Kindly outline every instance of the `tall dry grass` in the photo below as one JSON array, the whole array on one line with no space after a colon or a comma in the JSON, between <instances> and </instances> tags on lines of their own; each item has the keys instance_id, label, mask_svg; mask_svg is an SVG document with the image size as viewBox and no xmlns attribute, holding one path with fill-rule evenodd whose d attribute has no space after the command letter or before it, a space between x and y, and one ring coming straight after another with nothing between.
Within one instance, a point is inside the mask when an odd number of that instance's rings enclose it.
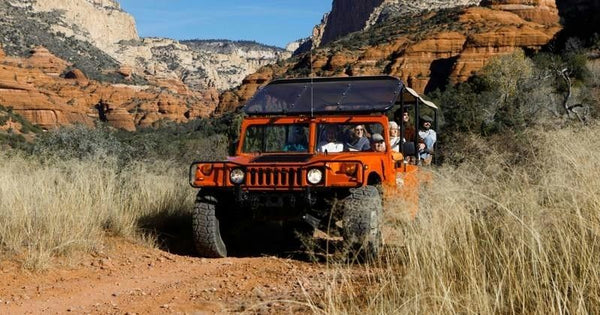
<instances>
[{"instance_id":1,"label":"tall dry grass","mask_svg":"<svg viewBox=\"0 0 600 315\"><path fill-rule=\"evenodd\" d=\"M45 268L53 256L70 254L74 251L93 250L99 246L107 233L141 239L146 237L147 233L140 229L139 221L143 218L185 211L191 208L194 193L187 184L185 170L168 162L132 163L124 167L109 158L99 163L93 160L63 160L57 159L42 161L25 156L0 154L0 255L20 258L27 268Z\"/></svg>"},{"instance_id":2,"label":"tall dry grass","mask_svg":"<svg viewBox=\"0 0 600 315\"><path fill-rule=\"evenodd\" d=\"M388 251L380 262L362 267L339 265L332 269L324 298L310 300L316 313L362 313L399 314L460 313L484 314L505 313L557 313L599 314L600 310L600 149L600 126L546 132L534 131L525 134L518 155L494 149L482 139L473 138L472 145L480 154L459 166L434 169L434 180L423 193L420 212L415 220L395 224L393 235L403 235L400 239L388 240ZM397 209L387 209L392 216Z\"/></svg>"}]
</instances>

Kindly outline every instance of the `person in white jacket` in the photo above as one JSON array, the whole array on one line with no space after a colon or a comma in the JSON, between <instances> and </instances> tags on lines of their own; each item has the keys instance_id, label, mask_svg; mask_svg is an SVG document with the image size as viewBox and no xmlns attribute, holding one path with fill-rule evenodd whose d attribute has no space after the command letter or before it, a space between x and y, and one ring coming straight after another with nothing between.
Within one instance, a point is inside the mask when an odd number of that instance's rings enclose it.
<instances>
[{"instance_id":1,"label":"person in white jacket","mask_svg":"<svg viewBox=\"0 0 600 315\"><path fill-rule=\"evenodd\" d=\"M402 142L401 140L399 127L397 123L394 121L389 121L390 139L390 146L392 150L396 152L400 152L400 146Z\"/></svg>"},{"instance_id":2,"label":"person in white jacket","mask_svg":"<svg viewBox=\"0 0 600 315\"><path fill-rule=\"evenodd\" d=\"M337 139L337 131L335 126L331 125L326 127L323 133L321 141L317 144L317 151L322 152L335 153L343 151L344 147L343 143Z\"/></svg>"}]
</instances>

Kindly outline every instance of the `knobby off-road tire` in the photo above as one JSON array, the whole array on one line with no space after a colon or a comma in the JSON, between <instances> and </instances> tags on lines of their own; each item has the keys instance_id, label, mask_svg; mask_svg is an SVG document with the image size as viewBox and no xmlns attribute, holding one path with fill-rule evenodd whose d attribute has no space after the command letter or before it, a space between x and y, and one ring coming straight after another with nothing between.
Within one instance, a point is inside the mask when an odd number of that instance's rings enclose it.
<instances>
[{"instance_id":1,"label":"knobby off-road tire","mask_svg":"<svg viewBox=\"0 0 600 315\"><path fill-rule=\"evenodd\" d=\"M193 230L195 246L199 255L203 257L212 258L222 258L227 257L227 249L224 241L221 235L219 220L216 213L218 202L213 196L199 196L196 201L192 216L193 218Z\"/></svg>"},{"instance_id":2,"label":"knobby off-road tire","mask_svg":"<svg viewBox=\"0 0 600 315\"><path fill-rule=\"evenodd\" d=\"M382 237L381 230L383 209L381 194L375 186L366 186L357 188L350 189L350 194L342 200L343 219L343 231L344 247L351 260L355 260L364 261L374 259L379 255L382 245Z\"/></svg>"}]
</instances>

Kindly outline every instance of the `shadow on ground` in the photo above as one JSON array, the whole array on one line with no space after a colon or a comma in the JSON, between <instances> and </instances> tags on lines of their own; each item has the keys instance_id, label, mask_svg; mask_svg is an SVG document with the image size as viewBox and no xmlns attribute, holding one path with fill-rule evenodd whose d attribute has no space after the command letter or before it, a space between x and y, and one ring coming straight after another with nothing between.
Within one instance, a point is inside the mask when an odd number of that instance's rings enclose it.
<instances>
[{"instance_id":1,"label":"shadow on ground","mask_svg":"<svg viewBox=\"0 0 600 315\"><path fill-rule=\"evenodd\" d=\"M263 223L250 228L246 227L229 235L227 239L228 249L228 255L232 257L250 257L273 256L284 258L289 258L301 261L324 262L331 259L337 259L336 255L340 254L342 246L342 240L334 239L296 235L292 237L278 226L274 226ZM157 245L160 249L173 254L193 257L197 257L193 238L191 213L183 211L168 213L164 212L141 218L138 222L138 226L150 237L155 239Z\"/></svg>"}]
</instances>

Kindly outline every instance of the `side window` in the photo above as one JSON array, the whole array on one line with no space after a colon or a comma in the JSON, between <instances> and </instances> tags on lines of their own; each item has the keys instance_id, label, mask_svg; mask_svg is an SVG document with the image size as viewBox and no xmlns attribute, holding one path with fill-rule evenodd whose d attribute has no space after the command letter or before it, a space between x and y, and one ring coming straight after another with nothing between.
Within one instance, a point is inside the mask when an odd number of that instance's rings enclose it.
<instances>
[{"instance_id":1,"label":"side window","mask_svg":"<svg viewBox=\"0 0 600 315\"><path fill-rule=\"evenodd\" d=\"M256 127L252 126L252 127L247 128L245 138L243 145L243 152L261 152L265 151L264 144L264 129L258 126Z\"/></svg>"},{"instance_id":2,"label":"side window","mask_svg":"<svg viewBox=\"0 0 600 315\"><path fill-rule=\"evenodd\" d=\"M323 152L331 153L344 152L356 152L373 151L372 135L378 134L380 138L384 129L382 125L377 123L373 124L366 124L355 123L351 124L322 124L317 127L317 145L316 152Z\"/></svg>"}]
</instances>

